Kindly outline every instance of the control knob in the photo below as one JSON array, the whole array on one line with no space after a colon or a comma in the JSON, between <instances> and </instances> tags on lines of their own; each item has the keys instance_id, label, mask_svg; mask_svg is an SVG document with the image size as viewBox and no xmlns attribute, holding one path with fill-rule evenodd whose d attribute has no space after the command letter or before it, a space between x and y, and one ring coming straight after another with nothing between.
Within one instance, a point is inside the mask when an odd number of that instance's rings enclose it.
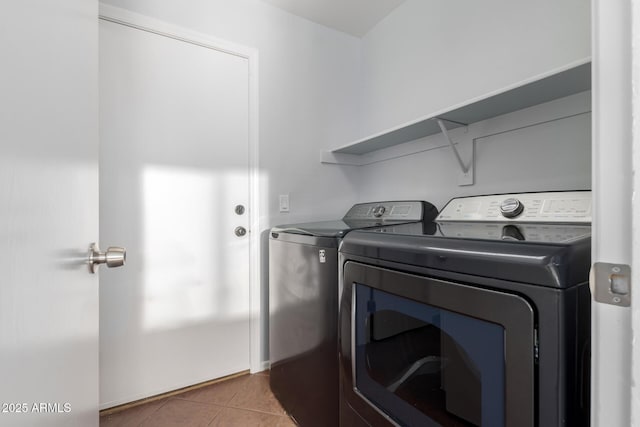
<instances>
[{"instance_id":1,"label":"control knob","mask_svg":"<svg viewBox=\"0 0 640 427\"><path fill-rule=\"evenodd\" d=\"M508 198L503 201L500 206L500 211L502 215L506 218L514 218L521 214L524 209L524 205L516 198Z\"/></svg>"}]
</instances>

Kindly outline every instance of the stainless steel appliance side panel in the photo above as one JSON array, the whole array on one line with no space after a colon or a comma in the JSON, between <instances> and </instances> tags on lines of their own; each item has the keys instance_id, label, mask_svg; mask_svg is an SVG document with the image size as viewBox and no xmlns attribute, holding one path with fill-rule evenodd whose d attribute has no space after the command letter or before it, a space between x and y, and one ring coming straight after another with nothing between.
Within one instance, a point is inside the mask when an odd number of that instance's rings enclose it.
<instances>
[{"instance_id":1,"label":"stainless steel appliance side panel","mask_svg":"<svg viewBox=\"0 0 640 427\"><path fill-rule=\"evenodd\" d=\"M282 237L292 237L282 232L277 238L271 237L269 247L269 265L270 359L271 363L270 382L272 390L285 409L301 426L338 426L338 381L337 346L338 289L337 239L297 236L291 240Z\"/></svg>"}]
</instances>

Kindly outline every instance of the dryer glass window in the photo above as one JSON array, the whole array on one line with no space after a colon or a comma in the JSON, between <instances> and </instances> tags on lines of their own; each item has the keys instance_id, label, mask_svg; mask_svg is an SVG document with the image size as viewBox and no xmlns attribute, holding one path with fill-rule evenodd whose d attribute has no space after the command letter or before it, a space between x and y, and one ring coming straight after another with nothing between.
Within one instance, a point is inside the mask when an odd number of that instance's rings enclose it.
<instances>
[{"instance_id":1,"label":"dryer glass window","mask_svg":"<svg viewBox=\"0 0 640 427\"><path fill-rule=\"evenodd\" d=\"M373 404L402 425L479 426L505 426L505 358L504 328L497 324L398 296L363 285L355 284L355 380L357 391Z\"/></svg>"}]
</instances>

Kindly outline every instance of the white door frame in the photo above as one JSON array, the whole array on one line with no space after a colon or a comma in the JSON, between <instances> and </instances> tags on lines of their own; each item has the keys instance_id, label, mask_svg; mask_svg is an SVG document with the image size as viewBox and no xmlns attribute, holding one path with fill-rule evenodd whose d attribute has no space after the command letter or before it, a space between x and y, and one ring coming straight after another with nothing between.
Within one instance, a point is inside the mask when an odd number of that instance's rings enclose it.
<instances>
[{"instance_id":1,"label":"white door frame","mask_svg":"<svg viewBox=\"0 0 640 427\"><path fill-rule=\"evenodd\" d=\"M631 140L632 147L633 189L636 193L640 188L640 90L640 46L640 2L636 1L631 3L631 52L630 56L631 62L631 84L634 89L631 100L632 108L631 115L632 119ZM640 298L640 293L636 289L632 296L632 323L633 339L631 375L631 425L640 425ZM632 216L634 220L632 227L632 285L640 283L640 197L636 194L633 199Z\"/></svg>"},{"instance_id":2,"label":"white door frame","mask_svg":"<svg viewBox=\"0 0 640 427\"><path fill-rule=\"evenodd\" d=\"M240 57L247 59L249 70L249 197L250 204L248 212L249 216L249 222L250 316L250 372L258 372L268 368L268 362L264 361L261 352L263 338L261 320L260 245L260 187L259 159L258 82L258 53L257 49L225 41L202 33L196 32L116 7L100 4L99 11L99 19L125 25L129 27L160 35Z\"/></svg>"},{"instance_id":3,"label":"white door frame","mask_svg":"<svg viewBox=\"0 0 640 427\"><path fill-rule=\"evenodd\" d=\"M633 224L631 253L632 253L631 285L640 283L640 201L637 192L640 187L640 91L637 90L640 86L640 24L640 2L631 2L631 55L631 84L634 89L631 100L631 115L632 119L631 138L633 161L633 189L636 193L633 199L632 216L634 220ZM632 317L631 329L633 333L633 345L631 357L631 397L631 425L640 425L640 292L635 289L631 297Z\"/></svg>"},{"instance_id":4,"label":"white door frame","mask_svg":"<svg viewBox=\"0 0 640 427\"><path fill-rule=\"evenodd\" d=\"M639 292L633 285L639 283L638 276L637 251L640 247L638 227L638 195L634 193L634 184L638 183L638 174L632 173L640 166L637 149L633 144L631 107L633 102L632 87L632 1L592 0L592 56L593 147L592 184L593 194L592 261L631 265L631 307L616 306L593 300L592 315L591 426L598 427L637 425L639 415L637 382L639 378L638 367L638 339L640 334L632 329L632 313L637 327ZM591 281L592 293L595 297L594 287L609 285L592 274Z\"/></svg>"}]
</instances>

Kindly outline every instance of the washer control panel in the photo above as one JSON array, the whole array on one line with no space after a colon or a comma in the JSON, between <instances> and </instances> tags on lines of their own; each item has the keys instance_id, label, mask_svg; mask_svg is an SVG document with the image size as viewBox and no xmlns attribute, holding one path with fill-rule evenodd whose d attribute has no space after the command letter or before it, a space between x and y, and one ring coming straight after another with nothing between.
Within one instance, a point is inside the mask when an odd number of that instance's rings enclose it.
<instances>
[{"instance_id":1,"label":"washer control panel","mask_svg":"<svg viewBox=\"0 0 640 427\"><path fill-rule=\"evenodd\" d=\"M436 220L441 221L516 222L521 223L531 222L536 223L591 223L591 210L592 204L590 191L576 191L572 192L558 192L528 193L465 197L452 199L443 209Z\"/></svg>"},{"instance_id":2,"label":"washer control panel","mask_svg":"<svg viewBox=\"0 0 640 427\"><path fill-rule=\"evenodd\" d=\"M591 229L590 225L529 223L521 224L478 223L452 222L441 222L439 225L439 230L442 236L447 237L490 240L540 242L552 243L553 242L568 242L586 237L591 235Z\"/></svg>"},{"instance_id":3,"label":"washer control panel","mask_svg":"<svg viewBox=\"0 0 640 427\"><path fill-rule=\"evenodd\" d=\"M346 214L343 219L348 220L388 220L419 221L423 219L423 209L424 203L420 201L393 201L391 202L385 202L363 203L354 205Z\"/></svg>"}]
</instances>

